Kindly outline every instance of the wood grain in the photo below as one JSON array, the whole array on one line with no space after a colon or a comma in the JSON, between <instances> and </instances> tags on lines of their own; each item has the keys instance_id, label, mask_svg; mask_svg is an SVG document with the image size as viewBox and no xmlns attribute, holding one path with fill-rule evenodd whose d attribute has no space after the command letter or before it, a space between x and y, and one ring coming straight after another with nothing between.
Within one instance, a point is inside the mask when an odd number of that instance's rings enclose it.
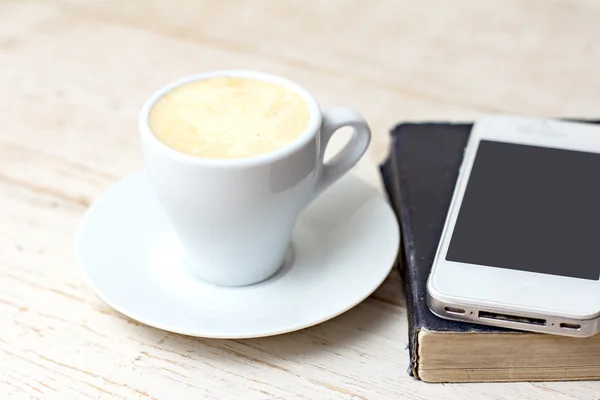
<instances>
[{"instance_id":1,"label":"wood grain","mask_svg":"<svg viewBox=\"0 0 600 400\"><path fill-rule=\"evenodd\" d=\"M2 398L121 399L419 399L444 398L599 399L600 386L598 382L429 385L412 379L405 373L408 364L406 313L396 272L371 298L338 318L301 332L254 340L207 340L171 334L139 324L110 309L85 287L72 255L73 238L85 208L122 176L142 168L136 125L137 112L145 98L162 85L183 75L218 68L237 67L272 71L299 81L315 94L324 108L343 104L359 109L372 125L375 140L355 172L379 188L378 164L386 155L389 129L400 120L467 120L489 112L547 116L597 117L600 103L600 3L593 0L421 1L398 0L210 1L54 1L0 0L0 393ZM331 146L335 151L344 141L340 136Z\"/></svg>"}]
</instances>

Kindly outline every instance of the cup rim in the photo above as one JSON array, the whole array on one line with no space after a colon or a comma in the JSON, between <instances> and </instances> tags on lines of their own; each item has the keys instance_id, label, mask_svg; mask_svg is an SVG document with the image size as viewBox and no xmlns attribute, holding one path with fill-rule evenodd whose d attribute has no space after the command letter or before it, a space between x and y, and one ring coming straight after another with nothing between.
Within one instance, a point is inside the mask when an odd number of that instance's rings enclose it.
<instances>
[{"instance_id":1,"label":"cup rim","mask_svg":"<svg viewBox=\"0 0 600 400\"><path fill-rule=\"evenodd\" d=\"M145 102L140 112L138 122L140 131L143 139L170 157L182 162L218 167L244 167L267 164L286 157L303 147L316 135L320 128L322 121L322 116L320 108L314 97L301 85L291 80L275 74L253 70L227 69L189 75L171 82L153 93ZM273 151L267 153L249 157L228 159L224 158L205 158L184 153L170 147L159 140L152 132L149 125L149 113L158 100L178 87L197 81L223 76L256 79L283 85L293 90L302 96L308 105L310 113L309 123L304 132L288 144Z\"/></svg>"}]
</instances>

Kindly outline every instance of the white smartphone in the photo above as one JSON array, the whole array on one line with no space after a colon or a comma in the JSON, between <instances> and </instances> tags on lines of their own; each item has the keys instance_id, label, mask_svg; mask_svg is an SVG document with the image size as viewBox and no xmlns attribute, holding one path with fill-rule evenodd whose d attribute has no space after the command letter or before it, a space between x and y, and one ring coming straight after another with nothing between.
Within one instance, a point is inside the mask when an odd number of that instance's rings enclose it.
<instances>
[{"instance_id":1,"label":"white smartphone","mask_svg":"<svg viewBox=\"0 0 600 400\"><path fill-rule=\"evenodd\" d=\"M600 331L600 127L589 124L511 117L485 117L475 123L465 150L462 165L427 285L427 302L432 312L442 318L531 331L573 336L590 336Z\"/></svg>"}]
</instances>

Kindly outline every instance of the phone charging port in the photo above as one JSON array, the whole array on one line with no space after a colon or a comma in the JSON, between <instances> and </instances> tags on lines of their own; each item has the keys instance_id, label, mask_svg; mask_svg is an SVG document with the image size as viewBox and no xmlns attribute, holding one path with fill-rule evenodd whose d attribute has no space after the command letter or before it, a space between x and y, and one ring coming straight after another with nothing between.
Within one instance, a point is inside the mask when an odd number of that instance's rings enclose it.
<instances>
[{"instance_id":1,"label":"phone charging port","mask_svg":"<svg viewBox=\"0 0 600 400\"><path fill-rule=\"evenodd\" d=\"M522 324L534 325L541 326L546 326L546 320L542 319L527 317L511 315L495 313L492 312L480 311L478 315L480 319L497 320L511 322Z\"/></svg>"}]
</instances>

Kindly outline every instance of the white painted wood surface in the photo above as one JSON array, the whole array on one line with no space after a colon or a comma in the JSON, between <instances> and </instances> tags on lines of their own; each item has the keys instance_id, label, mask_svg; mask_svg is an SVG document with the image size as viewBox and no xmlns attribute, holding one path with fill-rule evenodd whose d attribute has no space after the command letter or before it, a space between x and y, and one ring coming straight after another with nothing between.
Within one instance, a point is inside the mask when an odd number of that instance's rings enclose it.
<instances>
[{"instance_id":1,"label":"white painted wood surface","mask_svg":"<svg viewBox=\"0 0 600 400\"><path fill-rule=\"evenodd\" d=\"M360 163L356 173L378 187L378 163L386 156L388 131L399 120L466 120L490 112L543 116L600 117L600 3L594 0L420 1L397 0L211 1L66 1L0 0L0 398L123 399L401 399L473 398L482 399L600 399L600 382L433 385L413 380L405 373L408 364L406 312L395 272L374 296L338 318L301 332L255 340L223 341L184 337L143 326L111 310L85 286L72 256L74 233L87 206L119 178L142 167L136 125L138 107L156 88L183 75L218 68L252 68L277 72L305 84L325 107L344 105L357 107L371 123L375 137L367 157Z\"/></svg>"}]
</instances>

